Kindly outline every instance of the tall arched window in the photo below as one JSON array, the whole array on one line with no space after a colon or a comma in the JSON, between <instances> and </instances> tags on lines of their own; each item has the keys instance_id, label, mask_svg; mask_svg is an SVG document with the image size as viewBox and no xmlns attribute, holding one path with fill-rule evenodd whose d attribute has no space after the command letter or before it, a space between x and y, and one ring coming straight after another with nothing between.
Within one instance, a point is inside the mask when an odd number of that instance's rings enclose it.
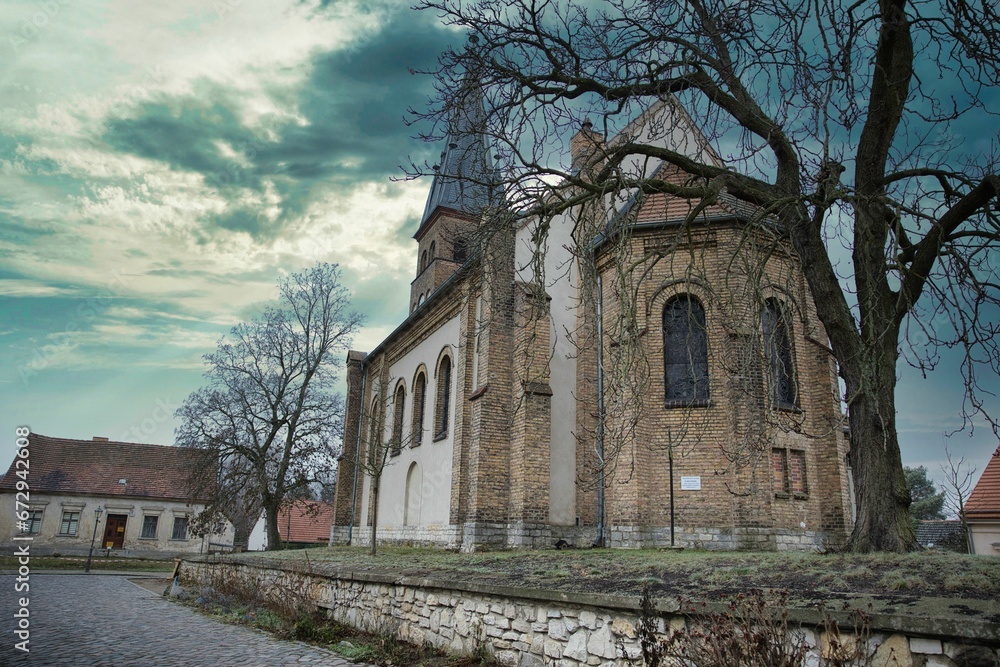
<instances>
[{"instance_id":1,"label":"tall arched window","mask_svg":"<svg viewBox=\"0 0 1000 667\"><path fill-rule=\"evenodd\" d=\"M690 403L694 401L707 401L709 396L707 344L705 310L697 299L689 295L680 295L670 300L664 307L663 318L665 397L668 403Z\"/></svg>"},{"instance_id":2,"label":"tall arched window","mask_svg":"<svg viewBox=\"0 0 1000 667\"><path fill-rule=\"evenodd\" d=\"M436 241L431 241L429 248L429 262L433 262L436 257Z\"/></svg>"},{"instance_id":3,"label":"tall arched window","mask_svg":"<svg viewBox=\"0 0 1000 667\"><path fill-rule=\"evenodd\" d=\"M453 260L458 263L463 263L467 260L468 250L466 239L458 239L454 242L453 249Z\"/></svg>"},{"instance_id":4,"label":"tall arched window","mask_svg":"<svg viewBox=\"0 0 1000 667\"><path fill-rule=\"evenodd\" d=\"M762 313L762 328L765 354L768 370L769 393L773 403L779 407L796 407L797 393L793 363L789 323L783 305L777 299L769 299L765 301Z\"/></svg>"},{"instance_id":5,"label":"tall arched window","mask_svg":"<svg viewBox=\"0 0 1000 667\"><path fill-rule=\"evenodd\" d=\"M437 374L436 391L435 422L435 439L440 439L445 437L449 431L451 376L451 361L449 356L445 356L440 360Z\"/></svg>"},{"instance_id":6,"label":"tall arched window","mask_svg":"<svg viewBox=\"0 0 1000 667\"><path fill-rule=\"evenodd\" d=\"M422 442L424 426L424 417L426 397L426 377L423 371L419 371L414 382L413 391L412 424L411 422L412 447L419 446Z\"/></svg>"},{"instance_id":7,"label":"tall arched window","mask_svg":"<svg viewBox=\"0 0 1000 667\"><path fill-rule=\"evenodd\" d=\"M404 409L405 405L405 388L401 383L396 391L394 399L393 418L393 426L391 444L391 455L395 456L400 454L402 446Z\"/></svg>"},{"instance_id":8,"label":"tall arched window","mask_svg":"<svg viewBox=\"0 0 1000 667\"><path fill-rule=\"evenodd\" d=\"M418 274L422 272L426 268L428 255L426 249L421 255L421 256L418 268Z\"/></svg>"}]
</instances>

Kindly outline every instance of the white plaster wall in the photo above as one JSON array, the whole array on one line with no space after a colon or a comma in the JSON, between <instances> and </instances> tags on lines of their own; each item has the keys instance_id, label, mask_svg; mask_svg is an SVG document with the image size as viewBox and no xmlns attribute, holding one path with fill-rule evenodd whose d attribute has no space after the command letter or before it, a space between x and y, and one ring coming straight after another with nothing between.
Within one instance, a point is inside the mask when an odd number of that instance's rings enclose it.
<instances>
[{"instance_id":1,"label":"white plaster wall","mask_svg":"<svg viewBox=\"0 0 1000 667\"><path fill-rule=\"evenodd\" d=\"M572 218L565 214L552 221L544 251L545 290L550 297L551 335L553 353L550 363L551 410L552 418L550 456L549 523L556 525L574 525L576 517L575 499L576 453L576 441L574 431L576 420L576 350L566 334L576 328L578 277L577 266L567 247L571 247ZM515 255L515 264L519 281L528 282L535 277L530 263L533 251L531 238L535 223L529 223L518 231Z\"/></svg>"},{"instance_id":2,"label":"white plaster wall","mask_svg":"<svg viewBox=\"0 0 1000 667\"><path fill-rule=\"evenodd\" d=\"M248 538L248 542L247 551L264 551L267 547L267 540L265 516L263 514L254 526Z\"/></svg>"},{"instance_id":3,"label":"white plaster wall","mask_svg":"<svg viewBox=\"0 0 1000 667\"><path fill-rule=\"evenodd\" d=\"M970 529L973 545L974 553L978 555L985 555L1000 556L1000 546L994 548L993 544L1000 544L1000 521L988 522L971 524Z\"/></svg>"},{"instance_id":4,"label":"white plaster wall","mask_svg":"<svg viewBox=\"0 0 1000 667\"><path fill-rule=\"evenodd\" d=\"M39 509L43 511L40 533L33 535L32 546L63 553L82 553L88 551L94 534L95 509L99 504L103 510L98 527L94 549L101 547L108 514L120 514L128 516L125 534L124 549L128 551L150 551L199 553L209 545L189 532L186 540L171 540L174 517L185 516L192 518L203 509L203 505L190 505L182 502L149 498L97 497L30 493L30 509ZM0 541L8 545L16 544L12 538L20 533L15 526L15 494L5 493L0 496ZM64 511L79 511L80 516L77 534L73 536L58 535ZM158 515L156 539L140 538L144 515ZM225 532L211 536L211 542L233 544L232 527L227 525Z\"/></svg>"},{"instance_id":5,"label":"white plaster wall","mask_svg":"<svg viewBox=\"0 0 1000 667\"><path fill-rule=\"evenodd\" d=\"M390 458L383 472L379 503L379 528L403 527L407 475L413 462L419 467L420 476L418 511L409 524L428 527L448 525L450 511L452 459L456 416L460 409L456 399L458 346L460 335L460 322L457 314L390 367L390 382L384 389L390 397L387 407L384 438L388 439L391 435L393 411L392 397L399 379L404 379L406 387L406 400L403 423L403 442L410 440L413 410L413 382L417 368L421 363L426 367L428 375L422 443L417 447L403 447L401 454ZM451 422L445 439L435 441L433 431L435 403L437 388L436 368L439 355L446 346L450 347L452 364L449 418ZM362 507L363 517L367 517L371 482L369 478L365 483Z\"/></svg>"}]
</instances>

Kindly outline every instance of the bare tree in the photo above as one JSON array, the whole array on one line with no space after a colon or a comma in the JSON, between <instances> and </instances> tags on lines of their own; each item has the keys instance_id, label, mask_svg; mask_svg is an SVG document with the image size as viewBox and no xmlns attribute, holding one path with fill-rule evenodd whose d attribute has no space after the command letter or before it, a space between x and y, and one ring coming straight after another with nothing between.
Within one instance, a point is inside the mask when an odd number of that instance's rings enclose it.
<instances>
[{"instance_id":1,"label":"bare tree","mask_svg":"<svg viewBox=\"0 0 1000 667\"><path fill-rule=\"evenodd\" d=\"M945 447L947 465L942 464L941 469L945 476L944 486L945 500L945 508L959 518L962 526L962 543L966 553L970 553L970 532L965 510L965 504L974 486L976 468L967 466L965 458L961 457L956 462L949 449Z\"/></svg>"},{"instance_id":2,"label":"bare tree","mask_svg":"<svg viewBox=\"0 0 1000 667\"><path fill-rule=\"evenodd\" d=\"M422 426L418 433L411 429L405 436L403 423L404 405L400 400L400 392L396 392L391 399L382 391L383 386L394 387L399 383L393 378L384 383L379 379L373 385L370 404L367 413L367 430L361 434L361 441L357 450L357 461L341 462L356 466L370 481L369 491L370 541L369 553L374 557L377 553L377 541L378 519L382 477L386 468L393 464L404 448L409 446L422 437ZM391 431L388 420L391 414Z\"/></svg>"},{"instance_id":3,"label":"bare tree","mask_svg":"<svg viewBox=\"0 0 1000 667\"><path fill-rule=\"evenodd\" d=\"M203 463L191 472L192 487L199 490L196 497L207 498L206 506L191 522L190 530L197 535L218 532L218 526L228 520L234 527L234 548L239 550L248 548L250 534L260 517L262 509L260 494L246 459L230 457L223 461L219 460L218 453L210 449L203 449Z\"/></svg>"},{"instance_id":4,"label":"bare tree","mask_svg":"<svg viewBox=\"0 0 1000 667\"><path fill-rule=\"evenodd\" d=\"M279 305L266 308L260 317L234 327L227 338L221 339L215 352L205 356L207 386L192 393L176 413L182 422L176 433L180 445L210 450L219 461L224 477L218 488L230 494L220 499L220 505L240 501L241 494L255 493L264 512L269 550L282 547L277 519L283 501L315 482L323 470L334 465L342 428L344 399L333 391L342 356L363 318L349 309L349 295L341 284L338 266L322 263L302 273L296 273L279 282Z\"/></svg>"},{"instance_id":5,"label":"bare tree","mask_svg":"<svg viewBox=\"0 0 1000 667\"><path fill-rule=\"evenodd\" d=\"M674 2L611 0L594 5L553 0L423 0L417 6L470 33L470 44L445 51L435 72L439 95L417 118L435 124L425 136L435 140L444 133L470 71L483 90L486 108L484 132L493 146L507 196L520 216L534 220L540 249L553 216L660 192L693 201L690 228L703 207L730 196L754 210L745 236L765 245L790 247L804 275L845 384L858 515L848 548L857 551L907 551L918 546L908 519L909 495L904 478L895 422L896 370L900 357L924 371L935 366L938 345L957 345L964 350L965 420L980 413L997 432L997 423L985 410L978 376L1000 370L996 309L1000 304L1000 283L991 253L1000 237L996 199L1000 186L996 109L987 103L1000 84L1000 25L996 4L957 0L840 2L689 0ZM655 103L672 104L704 133L681 149L670 124L653 124L608 144L606 139ZM593 156L585 166L560 163L553 150L589 118L595 118ZM579 248L591 248L596 235L608 232L580 213L574 235ZM988 136L974 146L959 135L959 122L975 124ZM660 248L631 263L638 268L665 256ZM665 178L659 164L689 175L685 180ZM624 320L615 326L625 338L636 326Z\"/></svg>"}]
</instances>

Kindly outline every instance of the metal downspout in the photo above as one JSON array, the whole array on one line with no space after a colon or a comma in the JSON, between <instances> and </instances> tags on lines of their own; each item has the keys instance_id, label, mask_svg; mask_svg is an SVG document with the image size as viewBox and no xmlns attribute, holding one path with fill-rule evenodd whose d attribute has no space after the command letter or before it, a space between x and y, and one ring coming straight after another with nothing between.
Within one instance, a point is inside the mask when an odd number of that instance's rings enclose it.
<instances>
[{"instance_id":1,"label":"metal downspout","mask_svg":"<svg viewBox=\"0 0 1000 667\"><path fill-rule=\"evenodd\" d=\"M597 534L594 544L595 548L605 546L604 534L605 530L605 495L604 424L605 414L603 376L603 324L602 303L603 299L602 278L598 271L597 276L597 295L596 304L597 326L597 382L598 404L597 447L598 465ZM595 272L596 270L596 256L595 258Z\"/></svg>"},{"instance_id":2,"label":"metal downspout","mask_svg":"<svg viewBox=\"0 0 1000 667\"><path fill-rule=\"evenodd\" d=\"M365 394L367 376L365 368L365 362L363 359L361 363L362 379L362 383L360 397L360 408L358 428L355 456L355 465L352 495L352 504L351 519L348 527L347 544L351 546L353 537L353 527L355 522L357 502L357 492L360 461L360 451L363 429L363 419L365 403L366 403Z\"/></svg>"}]
</instances>

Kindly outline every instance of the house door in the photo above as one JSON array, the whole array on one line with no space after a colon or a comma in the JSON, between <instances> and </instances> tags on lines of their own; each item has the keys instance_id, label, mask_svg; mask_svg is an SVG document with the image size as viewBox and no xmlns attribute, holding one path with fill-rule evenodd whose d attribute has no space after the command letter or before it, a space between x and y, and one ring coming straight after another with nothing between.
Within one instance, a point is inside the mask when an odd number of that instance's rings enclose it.
<instances>
[{"instance_id":1,"label":"house door","mask_svg":"<svg viewBox=\"0 0 1000 667\"><path fill-rule=\"evenodd\" d=\"M122 515L108 514L107 519L103 542L102 543L104 548L124 548L125 531L128 515Z\"/></svg>"}]
</instances>

